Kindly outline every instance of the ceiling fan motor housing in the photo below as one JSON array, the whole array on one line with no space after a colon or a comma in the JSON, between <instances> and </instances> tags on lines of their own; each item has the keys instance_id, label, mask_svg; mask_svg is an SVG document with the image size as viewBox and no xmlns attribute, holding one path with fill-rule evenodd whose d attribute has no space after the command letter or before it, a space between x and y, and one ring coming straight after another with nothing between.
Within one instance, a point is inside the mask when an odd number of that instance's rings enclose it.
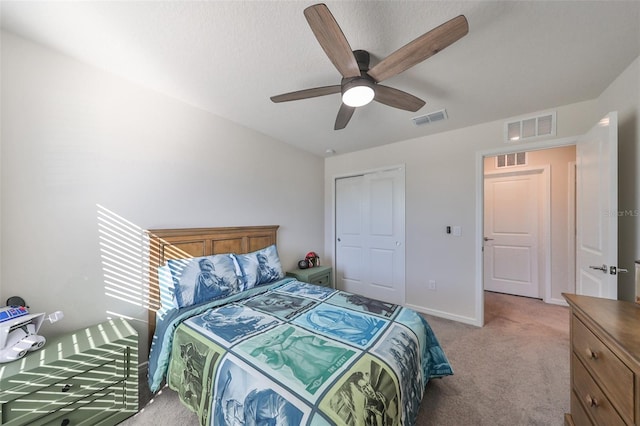
<instances>
[{"instance_id":1,"label":"ceiling fan motor housing","mask_svg":"<svg viewBox=\"0 0 640 426\"><path fill-rule=\"evenodd\" d=\"M342 102L352 107L357 107L365 105L375 98L375 82L367 73L369 67L370 55L367 51L361 50L356 50L352 52L358 64L361 76L357 77L351 77L343 78L341 82L341 88Z\"/></svg>"},{"instance_id":2,"label":"ceiling fan motor housing","mask_svg":"<svg viewBox=\"0 0 640 426\"><path fill-rule=\"evenodd\" d=\"M369 70L370 60L370 53L364 50L354 50L353 53L357 63L361 72L365 72Z\"/></svg>"}]
</instances>

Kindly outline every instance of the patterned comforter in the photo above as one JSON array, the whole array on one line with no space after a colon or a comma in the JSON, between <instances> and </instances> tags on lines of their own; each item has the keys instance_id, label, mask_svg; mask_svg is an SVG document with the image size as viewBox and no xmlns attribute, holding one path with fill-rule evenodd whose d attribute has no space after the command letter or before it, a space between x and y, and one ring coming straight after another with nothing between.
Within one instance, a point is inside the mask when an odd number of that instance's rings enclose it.
<instances>
[{"instance_id":1,"label":"patterned comforter","mask_svg":"<svg viewBox=\"0 0 640 426\"><path fill-rule=\"evenodd\" d=\"M451 367L428 323L414 311L403 307L287 278L274 284L256 288L234 297L163 317L152 346L149 381L152 390L157 390L163 379L180 395L181 400L199 416L201 425L229 426L242 425L414 425L426 383L431 378L453 374Z\"/></svg>"}]
</instances>

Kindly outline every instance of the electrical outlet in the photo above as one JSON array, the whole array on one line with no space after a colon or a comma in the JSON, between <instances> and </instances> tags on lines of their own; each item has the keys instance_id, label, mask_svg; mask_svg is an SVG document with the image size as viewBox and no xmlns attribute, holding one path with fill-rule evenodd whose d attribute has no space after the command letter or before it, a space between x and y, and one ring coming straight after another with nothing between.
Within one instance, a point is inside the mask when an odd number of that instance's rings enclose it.
<instances>
[{"instance_id":1,"label":"electrical outlet","mask_svg":"<svg viewBox=\"0 0 640 426\"><path fill-rule=\"evenodd\" d=\"M436 290L436 281L434 280L429 280L428 283L428 289L431 290Z\"/></svg>"}]
</instances>

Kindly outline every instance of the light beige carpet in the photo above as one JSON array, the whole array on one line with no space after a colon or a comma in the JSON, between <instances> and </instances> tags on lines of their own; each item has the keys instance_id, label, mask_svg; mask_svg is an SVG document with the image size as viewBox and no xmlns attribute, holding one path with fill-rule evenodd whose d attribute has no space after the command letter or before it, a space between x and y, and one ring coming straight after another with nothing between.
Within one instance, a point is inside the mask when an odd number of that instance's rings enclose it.
<instances>
[{"instance_id":1,"label":"light beige carpet","mask_svg":"<svg viewBox=\"0 0 640 426\"><path fill-rule=\"evenodd\" d=\"M485 292L485 327L479 328L431 317L427 317L454 369L454 376L433 380L427 385L417 424L421 426L497 425L514 426L522 425L563 426L563 414L569 411L570 382L569 371L569 308L546 304L539 300Z\"/></svg>"},{"instance_id":2,"label":"light beige carpet","mask_svg":"<svg viewBox=\"0 0 640 426\"><path fill-rule=\"evenodd\" d=\"M546 304L538 300L487 292L485 296L485 326L481 328L433 317L426 316L454 368L454 375L430 381L427 386L417 422L417 426L463 426L482 425L490 426L563 425L563 414L569 410L569 310L565 307ZM141 382L141 412L120 424L141 426L198 425L197 417L181 404L175 392L166 389L151 398L144 378Z\"/></svg>"}]
</instances>

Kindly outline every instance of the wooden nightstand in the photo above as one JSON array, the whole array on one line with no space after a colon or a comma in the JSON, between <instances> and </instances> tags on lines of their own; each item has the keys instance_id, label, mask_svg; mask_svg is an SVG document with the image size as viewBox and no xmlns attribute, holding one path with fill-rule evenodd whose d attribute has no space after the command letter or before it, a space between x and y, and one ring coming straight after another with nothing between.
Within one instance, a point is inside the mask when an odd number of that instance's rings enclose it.
<instances>
[{"instance_id":1,"label":"wooden nightstand","mask_svg":"<svg viewBox=\"0 0 640 426\"><path fill-rule=\"evenodd\" d=\"M114 426L138 411L138 393L137 354L138 342L137 333L124 319L115 319L54 339L48 340L42 349L27 354L23 359L0 365L0 425L5 426L83 425L88 426Z\"/></svg>"},{"instance_id":2,"label":"wooden nightstand","mask_svg":"<svg viewBox=\"0 0 640 426\"><path fill-rule=\"evenodd\" d=\"M297 280L327 287L334 288L332 282L332 268L329 266L317 266L306 269L297 269L286 273L287 276L295 277Z\"/></svg>"}]
</instances>

